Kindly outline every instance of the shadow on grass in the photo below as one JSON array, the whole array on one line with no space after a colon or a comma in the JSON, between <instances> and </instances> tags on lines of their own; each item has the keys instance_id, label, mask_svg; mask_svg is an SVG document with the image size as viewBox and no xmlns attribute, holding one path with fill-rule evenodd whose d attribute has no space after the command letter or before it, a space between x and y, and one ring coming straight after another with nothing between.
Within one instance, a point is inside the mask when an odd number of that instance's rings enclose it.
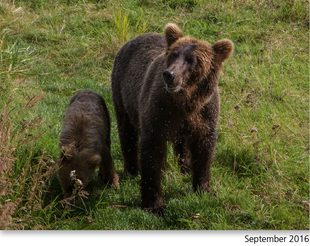
<instances>
[{"instance_id":1,"label":"shadow on grass","mask_svg":"<svg viewBox=\"0 0 310 246\"><path fill-rule=\"evenodd\" d=\"M247 149L243 149L239 147L227 147L229 148L218 150L214 158L214 161L218 162L221 166L230 168L232 172L236 174L239 177L252 177L265 171L264 165L261 162L259 158L256 153L252 150Z\"/></svg>"}]
</instances>

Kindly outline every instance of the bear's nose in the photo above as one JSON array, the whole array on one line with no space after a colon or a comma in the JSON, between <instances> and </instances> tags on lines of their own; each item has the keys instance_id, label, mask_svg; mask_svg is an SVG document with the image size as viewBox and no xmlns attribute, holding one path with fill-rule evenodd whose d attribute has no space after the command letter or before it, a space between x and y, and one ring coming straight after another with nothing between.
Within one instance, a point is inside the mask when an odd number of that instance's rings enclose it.
<instances>
[{"instance_id":1,"label":"bear's nose","mask_svg":"<svg viewBox=\"0 0 310 246\"><path fill-rule=\"evenodd\" d=\"M174 72L167 69L167 70L164 71L163 74L165 81L167 84L171 84L173 81L175 77L175 76Z\"/></svg>"}]
</instances>

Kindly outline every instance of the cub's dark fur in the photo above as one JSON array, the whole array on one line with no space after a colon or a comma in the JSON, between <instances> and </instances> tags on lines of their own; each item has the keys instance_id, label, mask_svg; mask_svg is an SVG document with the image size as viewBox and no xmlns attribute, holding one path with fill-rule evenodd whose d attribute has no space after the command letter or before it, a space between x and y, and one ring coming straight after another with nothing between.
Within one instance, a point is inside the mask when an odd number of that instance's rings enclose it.
<instances>
[{"instance_id":1,"label":"cub's dark fur","mask_svg":"<svg viewBox=\"0 0 310 246\"><path fill-rule=\"evenodd\" d=\"M104 100L101 95L90 90L82 90L72 97L63 122L63 128L61 133L59 146L60 150L60 159L59 168L57 172L59 181L61 185L64 197L67 198L71 196L74 182L70 177L70 172L76 170L76 178L81 180L85 188L91 179L96 169L99 165L99 176L104 184L109 183L118 187L118 176L116 173L110 151L110 120L109 113Z\"/></svg>"}]
</instances>

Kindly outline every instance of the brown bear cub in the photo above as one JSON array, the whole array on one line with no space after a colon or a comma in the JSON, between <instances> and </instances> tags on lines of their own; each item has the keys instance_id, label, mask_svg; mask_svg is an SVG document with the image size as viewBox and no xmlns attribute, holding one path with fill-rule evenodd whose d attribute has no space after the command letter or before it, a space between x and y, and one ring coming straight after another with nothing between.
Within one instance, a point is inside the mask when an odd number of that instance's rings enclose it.
<instances>
[{"instance_id":1,"label":"brown bear cub","mask_svg":"<svg viewBox=\"0 0 310 246\"><path fill-rule=\"evenodd\" d=\"M59 181L61 185L64 197L65 198L71 197L75 182L71 175L72 171L81 184L85 188L92 178L96 168L99 166L99 176L103 183L112 185L118 188L118 176L115 171L110 149L111 144L110 137L110 120L109 113L104 100L99 94L89 90L82 90L72 97L63 122L63 128L61 133L59 146L60 150L59 164L59 168L57 172Z\"/></svg>"},{"instance_id":2,"label":"brown bear cub","mask_svg":"<svg viewBox=\"0 0 310 246\"><path fill-rule=\"evenodd\" d=\"M183 171L190 167L193 174L193 185L195 190L209 191L210 168L217 137L216 129L219 113L219 95L218 80L223 61L230 57L233 51L233 43L229 40L223 39L211 45L207 42L190 37L184 37L181 30L174 24L167 24L164 30L164 35L153 33L141 35L126 43L119 51L116 56L112 73L112 84L113 100L116 114L122 153L124 157L124 168L131 176L141 172L141 182L142 208L157 213L161 215L165 213L161 185L161 177L166 155L166 141L174 143L174 150Z\"/></svg>"}]
</instances>

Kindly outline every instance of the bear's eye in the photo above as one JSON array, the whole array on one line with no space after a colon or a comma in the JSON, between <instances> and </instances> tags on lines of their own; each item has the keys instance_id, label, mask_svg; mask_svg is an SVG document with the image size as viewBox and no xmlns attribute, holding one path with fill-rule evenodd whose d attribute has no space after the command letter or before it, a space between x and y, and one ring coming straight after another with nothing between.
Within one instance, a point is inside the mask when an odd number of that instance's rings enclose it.
<instances>
[{"instance_id":1,"label":"bear's eye","mask_svg":"<svg viewBox=\"0 0 310 246\"><path fill-rule=\"evenodd\" d=\"M195 56L186 56L185 59L186 62L190 65L196 66L197 62L197 60Z\"/></svg>"},{"instance_id":2,"label":"bear's eye","mask_svg":"<svg viewBox=\"0 0 310 246\"><path fill-rule=\"evenodd\" d=\"M194 63L194 59L192 57L188 57L185 59L188 64L192 65Z\"/></svg>"},{"instance_id":3,"label":"bear's eye","mask_svg":"<svg viewBox=\"0 0 310 246\"><path fill-rule=\"evenodd\" d=\"M179 55L177 51L175 51L171 54L171 58L174 59L177 57L179 56L177 55Z\"/></svg>"}]
</instances>

